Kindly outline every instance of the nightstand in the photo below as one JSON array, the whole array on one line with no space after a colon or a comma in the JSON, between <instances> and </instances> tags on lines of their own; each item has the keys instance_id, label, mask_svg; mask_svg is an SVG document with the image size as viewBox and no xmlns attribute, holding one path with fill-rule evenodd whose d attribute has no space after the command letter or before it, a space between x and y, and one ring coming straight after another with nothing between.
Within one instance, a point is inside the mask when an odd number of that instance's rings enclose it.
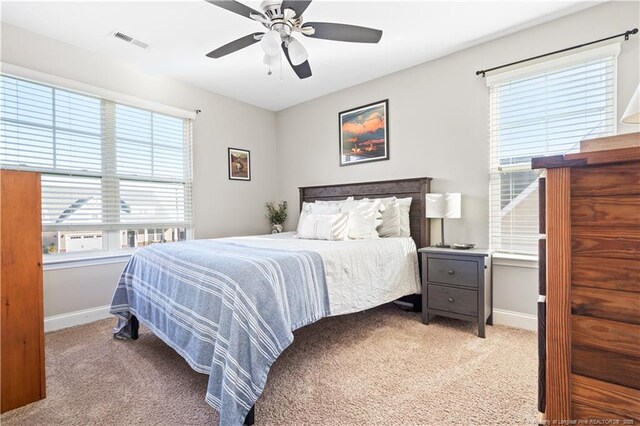
<instances>
[{"instance_id":1,"label":"nightstand","mask_svg":"<svg viewBox=\"0 0 640 426\"><path fill-rule=\"evenodd\" d=\"M462 320L478 321L478 337L485 338L485 324L492 325L492 289L490 265L490 251L485 249L475 249L463 250L429 247L418 249L422 257L422 322L428 325L431 318L436 315L446 316Z\"/></svg>"}]
</instances>

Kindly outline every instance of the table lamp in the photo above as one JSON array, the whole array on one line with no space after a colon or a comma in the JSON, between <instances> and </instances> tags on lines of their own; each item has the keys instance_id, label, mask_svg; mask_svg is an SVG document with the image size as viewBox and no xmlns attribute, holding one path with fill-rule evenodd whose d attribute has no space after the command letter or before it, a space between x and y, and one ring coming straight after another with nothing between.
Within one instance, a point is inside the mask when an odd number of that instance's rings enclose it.
<instances>
[{"instance_id":1,"label":"table lamp","mask_svg":"<svg viewBox=\"0 0 640 426\"><path fill-rule=\"evenodd\" d=\"M444 219L459 218L461 217L461 193L428 193L426 196L426 218L441 218L441 242L435 246L441 248L447 248L451 245L445 244L444 233Z\"/></svg>"}]
</instances>

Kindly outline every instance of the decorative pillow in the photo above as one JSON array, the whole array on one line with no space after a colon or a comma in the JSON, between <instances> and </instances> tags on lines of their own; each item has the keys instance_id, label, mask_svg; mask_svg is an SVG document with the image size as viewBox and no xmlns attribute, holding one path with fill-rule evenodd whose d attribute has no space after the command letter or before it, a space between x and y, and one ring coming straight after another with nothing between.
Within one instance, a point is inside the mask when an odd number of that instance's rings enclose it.
<instances>
[{"instance_id":1,"label":"decorative pillow","mask_svg":"<svg viewBox=\"0 0 640 426\"><path fill-rule=\"evenodd\" d=\"M302 224L308 213L311 213L321 215L327 215L336 214L340 213L341 208L344 202L353 200L353 197L349 197L345 200L325 201L319 200L313 203L303 202L303 205L298 222L297 231L299 234L301 229Z\"/></svg>"},{"instance_id":2,"label":"decorative pillow","mask_svg":"<svg viewBox=\"0 0 640 426\"><path fill-rule=\"evenodd\" d=\"M382 222L380 219L382 215L380 210L384 208L379 199L373 200L365 200L346 201L343 205L341 213L349 213L348 229L348 237L352 239L370 239L379 237L378 233L376 229Z\"/></svg>"},{"instance_id":3,"label":"decorative pillow","mask_svg":"<svg viewBox=\"0 0 640 426\"><path fill-rule=\"evenodd\" d=\"M304 239L329 240L347 240L347 235L349 214L343 213L328 215L319 215L312 213L308 213L299 227L297 238Z\"/></svg>"}]
</instances>

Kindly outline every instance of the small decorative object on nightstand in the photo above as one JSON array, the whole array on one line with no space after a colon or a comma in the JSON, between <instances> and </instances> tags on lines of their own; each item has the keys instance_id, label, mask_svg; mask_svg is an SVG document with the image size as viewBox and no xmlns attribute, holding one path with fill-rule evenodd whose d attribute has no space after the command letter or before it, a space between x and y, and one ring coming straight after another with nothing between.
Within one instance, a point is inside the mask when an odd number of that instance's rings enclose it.
<instances>
[{"instance_id":1,"label":"small decorative object on nightstand","mask_svg":"<svg viewBox=\"0 0 640 426\"><path fill-rule=\"evenodd\" d=\"M490 265L490 251L486 249L474 249L462 250L433 247L419 249L422 257L422 303L423 307L422 320L424 324L428 324L431 318L436 315L445 316L463 320L474 320L478 322L478 337L485 338L485 324L492 325L492 289Z\"/></svg>"},{"instance_id":2,"label":"small decorative object on nightstand","mask_svg":"<svg viewBox=\"0 0 640 426\"><path fill-rule=\"evenodd\" d=\"M444 241L444 218L461 218L461 193L447 193L443 194L437 193L426 193L426 218L441 218L441 242L435 246L441 248L446 248L451 247Z\"/></svg>"}]
</instances>

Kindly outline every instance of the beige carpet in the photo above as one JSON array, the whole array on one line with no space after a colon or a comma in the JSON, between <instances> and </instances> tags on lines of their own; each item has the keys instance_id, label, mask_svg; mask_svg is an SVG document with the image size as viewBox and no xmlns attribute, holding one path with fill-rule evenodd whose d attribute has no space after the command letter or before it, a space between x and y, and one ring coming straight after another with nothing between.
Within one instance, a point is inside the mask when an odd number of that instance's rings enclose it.
<instances>
[{"instance_id":1,"label":"beige carpet","mask_svg":"<svg viewBox=\"0 0 640 426\"><path fill-rule=\"evenodd\" d=\"M536 424L536 333L500 326L487 327L487 339L476 338L474 324L438 317L428 326L421 324L418 314L403 312L391 304L365 312L327 319L297 331L294 342L273 366L264 392L257 404L256 425L396 425ZM46 335L47 399L3 414L1 420L4 425L217 425L217 413L204 402L207 377L191 370L184 360L144 327L138 341L113 340L109 332L114 320L103 321L50 333Z\"/></svg>"}]
</instances>

